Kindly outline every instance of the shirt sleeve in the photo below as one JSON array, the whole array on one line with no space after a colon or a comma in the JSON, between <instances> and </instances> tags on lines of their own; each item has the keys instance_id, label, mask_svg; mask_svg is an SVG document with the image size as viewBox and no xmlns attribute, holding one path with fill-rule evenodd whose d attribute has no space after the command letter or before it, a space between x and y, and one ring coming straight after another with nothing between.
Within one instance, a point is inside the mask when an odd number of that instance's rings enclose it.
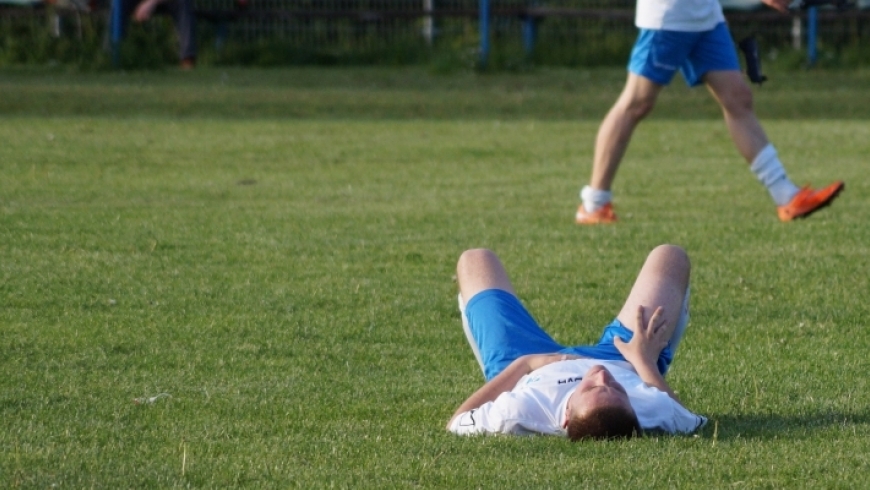
<instances>
[{"instance_id":1,"label":"shirt sleeve","mask_svg":"<svg viewBox=\"0 0 870 490\"><path fill-rule=\"evenodd\" d=\"M670 399L671 403L673 406L673 433L692 433L703 427L707 422L707 418L701 415L695 414L687 409L679 403L672 399Z\"/></svg>"},{"instance_id":2,"label":"shirt sleeve","mask_svg":"<svg viewBox=\"0 0 870 490\"><path fill-rule=\"evenodd\" d=\"M692 412L665 393L653 387L645 386L638 394L638 399L632 402L642 428L648 431L660 431L673 434L681 433L686 434L697 431L707 423L707 418Z\"/></svg>"},{"instance_id":3,"label":"shirt sleeve","mask_svg":"<svg viewBox=\"0 0 870 490\"><path fill-rule=\"evenodd\" d=\"M493 425L487 416L487 410L481 410L481 408L471 410L463 413L456 417L450 427L450 432L460 435L468 435L497 432L497 427Z\"/></svg>"},{"instance_id":4,"label":"shirt sleeve","mask_svg":"<svg viewBox=\"0 0 870 490\"><path fill-rule=\"evenodd\" d=\"M504 434L524 435L541 434L558 434L562 433L561 427L553 423L552 418L543 413L533 400L520 393L509 392L501 394L495 401L485 403L481 407L462 413L455 418L449 429L453 433L460 435L482 434L486 433L495 434L499 433Z\"/></svg>"}]
</instances>

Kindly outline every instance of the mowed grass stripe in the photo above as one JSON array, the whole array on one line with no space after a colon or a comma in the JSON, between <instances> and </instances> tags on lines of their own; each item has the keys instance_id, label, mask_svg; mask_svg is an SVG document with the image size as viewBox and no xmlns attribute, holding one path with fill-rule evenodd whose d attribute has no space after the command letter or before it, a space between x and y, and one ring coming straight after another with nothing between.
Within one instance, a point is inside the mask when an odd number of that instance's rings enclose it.
<instances>
[{"instance_id":1,"label":"mowed grass stripe","mask_svg":"<svg viewBox=\"0 0 870 490\"><path fill-rule=\"evenodd\" d=\"M0 299L3 336L0 351L0 476L10 486L176 487L571 487L861 486L867 463L866 299L868 291L866 126L862 120L776 120L764 124L796 182L846 179L848 189L832 207L805 221L782 225L765 193L740 161L718 119L656 120L640 126L615 187L620 226L582 229L571 222L579 188L586 179L597 121L369 119L310 120L143 117L133 111L104 117L8 117L0 121ZM662 241L684 245L693 259L693 321L669 379L689 406L712 419L698 437L655 437L623 443L571 444L555 438L455 438L442 430L454 408L483 381L459 327L452 267L463 248L490 246L504 258L523 300L561 343L591 342L619 308L648 249ZM132 400L165 392L172 397L137 405Z\"/></svg>"}]
</instances>

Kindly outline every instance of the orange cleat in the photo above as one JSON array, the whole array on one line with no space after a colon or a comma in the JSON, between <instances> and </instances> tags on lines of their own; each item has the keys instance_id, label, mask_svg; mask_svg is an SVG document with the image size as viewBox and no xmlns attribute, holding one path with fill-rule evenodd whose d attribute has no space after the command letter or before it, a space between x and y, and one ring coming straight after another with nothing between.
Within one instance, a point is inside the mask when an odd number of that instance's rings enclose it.
<instances>
[{"instance_id":1,"label":"orange cleat","mask_svg":"<svg viewBox=\"0 0 870 490\"><path fill-rule=\"evenodd\" d=\"M594 212L587 212L582 204L579 206L575 216L575 222L578 224L605 224L614 223L617 221L617 217L613 210L612 203L608 203Z\"/></svg>"},{"instance_id":2,"label":"orange cleat","mask_svg":"<svg viewBox=\"0 0 870 490\"><path fill-rule=\"evenodd\" d=\"M829 205L838 195L844 188L844 183L840 180L822 189L815 190L807 186L801 189L787 205L778 207L778 216L781 221L790 221L799 218L804 218Z\"/></svg>"}]
</instances>

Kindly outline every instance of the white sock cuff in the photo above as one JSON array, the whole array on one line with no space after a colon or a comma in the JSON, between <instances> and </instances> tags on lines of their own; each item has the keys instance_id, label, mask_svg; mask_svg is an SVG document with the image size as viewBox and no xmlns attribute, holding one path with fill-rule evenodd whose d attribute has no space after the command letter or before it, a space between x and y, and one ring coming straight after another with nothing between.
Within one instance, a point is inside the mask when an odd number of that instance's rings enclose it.
<instances>
[{"instance_id":1,"label":"white sock cuff","mask_svg":"<svg viewBox=\"0 0 870 490\"><path fill-rule=\"evenodd\" d=\"M759 153L755 158L750 168L753 173L756 177L767 189L773 200L778 206L782 206L790 202L799 189L788 177L775 149L772 144L768 144Z\"/></svg>"},{"instance_id":2,"label":"white sock cuff","mask_svg":"<svg viewBox=\"0 0 870 490\"><path fill-rule=\"evenodd\" d=\"M750 168L758 180L768 188L781 179L786 177L785 171L778 157L776 149L769 143L755 158Z\"/></svg>"},{"instance_id":3,"label":"white sock cuff","mask_svg":"<svg viewBox=\"0 0 870 490\"><path fill-rule=\"evenodd\" d=\"M778 160L778 153L773 144L769 143L755 156L750 168L754 172L755 172L768 164L770 161L775 159Z\"/></svg>"},{"instance_id":4,"label":"white sock cuff","mask_svg":"<svg viewBox=\"0 0 870 490\"><path fill-rule=\"evenodd\" d=\"M587 185L582 188L580 193L580 197L586 210L586 211L593 212L604 206L612 200L612 192L608 190L603 190L595 189Z\"/></svg>"}]
</instances>

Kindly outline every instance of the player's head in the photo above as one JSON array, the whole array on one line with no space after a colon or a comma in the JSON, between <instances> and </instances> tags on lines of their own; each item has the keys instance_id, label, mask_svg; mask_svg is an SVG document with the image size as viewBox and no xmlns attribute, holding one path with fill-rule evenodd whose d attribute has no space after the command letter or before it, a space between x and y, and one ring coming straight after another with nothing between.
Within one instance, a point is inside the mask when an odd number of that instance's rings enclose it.
<instances>
[{"instance_id":1,"label":"player's head","mask_svg":"<svg viewBox=\"0 0 870 490\"><path fill-rule=\"evenodd\" d=\"M570 397L567 404L565 426L569 438L573 441L587 438L598 439L629 438L642 432L636 415L631 405L626 391L602 365L596 365L589 369Z\"/></svg>"}]
</instances>

